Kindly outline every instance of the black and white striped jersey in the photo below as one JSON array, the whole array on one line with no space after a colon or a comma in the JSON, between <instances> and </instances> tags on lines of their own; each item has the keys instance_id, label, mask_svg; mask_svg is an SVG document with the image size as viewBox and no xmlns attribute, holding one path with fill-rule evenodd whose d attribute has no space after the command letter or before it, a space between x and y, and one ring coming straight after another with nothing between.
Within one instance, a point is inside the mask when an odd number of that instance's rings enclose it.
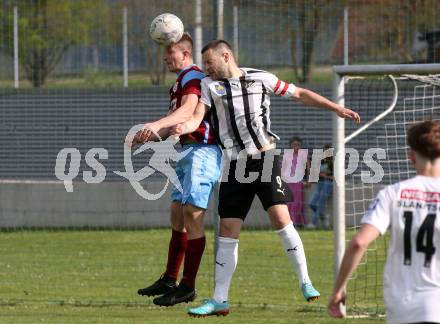
<instances>
[{"instance_id":1,"label":"black and white striped jersey","mask_svg":"<svg viewBox=\"0 0 440 324\"><path fill-rule=\"evenodd\" d=\"M232 78L213 81L210 77L203 78L201 85L202 93L200 100L210 109L212 125L219 144L223 149L227 148L231 159L236 159L241 151L245 154L255 154L263 147L274 142L279 137L270 130L270 94L286 97L290 97L294 94L296 87L278 79L274 74L260 70L245 68L240 68L245 74L239 78Z\"/></svg>"}]
</instances>

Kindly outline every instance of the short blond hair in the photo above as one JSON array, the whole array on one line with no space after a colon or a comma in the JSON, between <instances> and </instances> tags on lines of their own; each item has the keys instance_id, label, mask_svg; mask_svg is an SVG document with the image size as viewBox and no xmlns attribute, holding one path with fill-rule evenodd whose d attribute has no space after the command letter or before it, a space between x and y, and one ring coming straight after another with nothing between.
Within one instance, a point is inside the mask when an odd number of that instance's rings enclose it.
<instances>
[{"instance_id":1,"label":"short blond hair","mask_svg":"<svg viewBox=\"0 0 440 324\"><path fill-rule=\"evenodd\" d=\"M178 46L182 51L186 50L187 51L192 55L193 51L193 42L192 38L188 32L184 32L180 40L172 45L173 46Z\"/></svg>"}]
</instances>

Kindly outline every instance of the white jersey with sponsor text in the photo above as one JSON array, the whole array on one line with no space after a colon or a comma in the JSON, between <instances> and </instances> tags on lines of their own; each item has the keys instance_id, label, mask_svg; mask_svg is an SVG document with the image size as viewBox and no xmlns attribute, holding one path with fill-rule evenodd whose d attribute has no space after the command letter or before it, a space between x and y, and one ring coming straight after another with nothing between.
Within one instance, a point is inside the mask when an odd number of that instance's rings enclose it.
<instances>
[{"instance_id":1,"label":"white jersey with sponsor text","mask_svg":"<svg viewBox=\"0 0 440 324\"><path fill-rule=\"evenodd\" d=\"M387 187L380 191L377 197L373 202L361 222L373 225L383 234L390 228L391 233L386 264L384 274L384 295L387 312L387 322L392 323L440 322L440 178L418 176Z\"/></svg>"}]
</instances>

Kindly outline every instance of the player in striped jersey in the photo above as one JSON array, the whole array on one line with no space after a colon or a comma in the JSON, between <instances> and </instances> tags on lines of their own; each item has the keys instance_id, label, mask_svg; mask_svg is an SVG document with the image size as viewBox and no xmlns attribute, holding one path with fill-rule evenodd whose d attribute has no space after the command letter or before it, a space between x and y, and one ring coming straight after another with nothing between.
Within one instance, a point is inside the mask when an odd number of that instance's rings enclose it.
<instances>
[{"instance_id":1,"label":"player in striped jersey","mask_svg":"<svg viewBox=\"0 0 440 324\"><path fill-rule=\"evenodd\" d=\"M149 296L162 295L152 300L156 305L165 306L172 306L178 303L191 301L196 297L195 284L196 277L205 246L205 240L203 220L213 188L220 175L221 152L216 142L211 128L206 118L201 121L194 131L189 134L180 136L180 142L184 151L189 150L188 154L177 163L176 170L183 192L181 192L175 188L171 195L171 217L172 235L169 245L167 266L163 275L153 285L138 290L138 294ZM189 34L185 33L179 42L166 48L164 54L164 60L169 70L177 74L177 79L174 85L170 90L170 100L169 113L190 107L193 111L201 94L200 82L205 76L201 70L193 63L192 53L193 43ZM175 286L180 267L184 258L183 278L178 286ZM140 131L135 137L134 142L145 142L144 131ZM158 132L159 136L166 138L169 134L169 129L165 128Z\"/></svg>"},{"instance_id":2,"label":"player in striped jersey","mask_svg":"<svg viewBox=\"0 0 440 324\"><path fill-rule=\"evenodd\" d=\"M181 122L182 118L190 120L183 126L178 126L175 130L177 134L191 132L208 112L211 116L211 122L218 142L231 160L229 174L221 183L218 209L221 220L216 259L215 280L216 284L213 298L206 301L199 307L189 309L188 314L195 316L205 316L229 313L228 294L231 279L237 263L238 239L243 222L256 194L268 213L272 224L281 238L288 258L295 268L303 296L309 301L318 299L320 295L314 288L309 277L304 250L301 240L291 221L286 203L292 200L290 190L281 177L281 157L275 153L275 143L278 138L270 129L270 95L274 94L283 97L296 99L303 103L332 110L342 117L352 118L359 122L358 114L334 103L311 91L297 87L280 80L273 74L260 70L237 67L230 45L226 41L216 40L207 44L202 51L205 70L210 76L202 80L202 94L194 114L189 116L182 111L177 111L150 126L156 131L163 127L169 127ZM247 172L259 175L252 182L245 178L240 166L245 166Z\"/></svg>"},{"instance_id":3,"label":"player in striped jersey","mask_svg":"<svg viewBox=\"0 0 440 324\"><path fill-rule=\"evenodd\" d=\"M345 313L341 304L345 304L347 282L357 267L370 243L390 229L391 234L384 274L384 295L388 323L440 323L440 254L438 250L440 244L440 121L426 121L414 125L408 130L407 141L410 148L409 158L415 167L417 176L386 187L380 191L361 221L361 228L352 239L345 253L336 282L335 288L328 305L328 313L334 317L344 317Z\"/></svg>"}]
</instances>

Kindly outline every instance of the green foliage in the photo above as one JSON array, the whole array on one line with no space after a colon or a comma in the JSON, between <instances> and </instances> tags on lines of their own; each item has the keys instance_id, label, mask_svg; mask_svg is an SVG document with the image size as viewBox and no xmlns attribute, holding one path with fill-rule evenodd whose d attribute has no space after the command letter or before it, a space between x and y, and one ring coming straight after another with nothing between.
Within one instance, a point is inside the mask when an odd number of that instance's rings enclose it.
<instances>
[{"instance_id":1,"label":"green foliage","mask_svg":"<svg viewBox=\"0 0 440 324\"><path fill-rule=\"evenodd\" d=\"M35 88L43 85L47 77L56 67L64 53L73 45L86 45L90 43L97 32L105 28L109 30L108 35L113 36L112 32L115 21L111 16L111 9L105 0L90 1L86 0L68 0L64 1L52 0L16 0L0 7L0 20L4 21L4 25L0 32L0 37L5 50L12 56L14 43L13 38L13 8L15 4L18 8L18 17L19 59L21 66L24 68L27 78Z\"/></svg>"},{"instance_id":2,"label":"green foliage","mask_svg":"<svg viewBox=\"0 0 440 324\"><path fill-rule=\"evenodd\" d=\"M421 40L426 32L434 32L440 29L440 22L438 18L440 14L440 1L430 0L384 0L377 3L370 1L351 0L349 3L349 16L350 32L356 41L351 44L350 51L352 55L362 57L368 60L374 59L374 64L380 64L380 60L386 60L386 63L413 63L426 58L426 53L417 53L413 47L415 39ZM388 61L391 52L396 62Z\"/></svg>"}]
</instances>

